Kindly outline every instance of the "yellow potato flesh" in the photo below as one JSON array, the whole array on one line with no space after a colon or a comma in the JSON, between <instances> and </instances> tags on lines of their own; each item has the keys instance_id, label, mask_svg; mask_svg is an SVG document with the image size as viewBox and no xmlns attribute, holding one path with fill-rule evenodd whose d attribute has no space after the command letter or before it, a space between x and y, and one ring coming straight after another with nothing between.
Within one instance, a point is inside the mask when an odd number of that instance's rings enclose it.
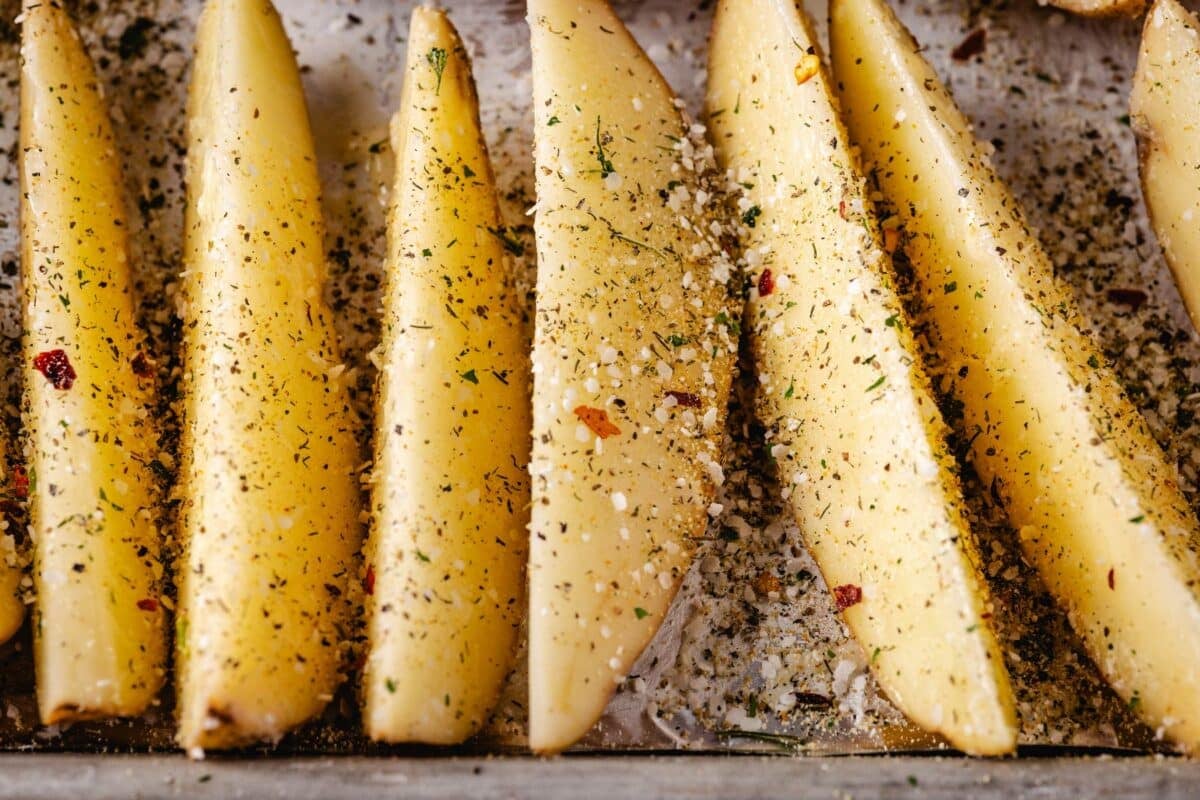
<instances>
[{"instance_id":1,"label":"yellow potato flesh","mask_svg":"<svg viewBox=\"0 0 1200 800\"><path fill-rule=\"evenodd\" d=\"M943 424L892 284L891 267L834 105L809 21L791 0L724 0L718 5L711 35L707 102L718 159L747 187L742 212L751 224L743 241L753 266L748 317L759 374L759 417L773 434L770 440L796 518L828 584L849 597L859 588L863 599L842 612L886 693L911 719L969 753L1010 753L1016 742L1015 710L1003 659L986 618L991 609L978 569Z\"/></svg>"},{"instance_id":2,"label":"yellow potato flesh","mask_svg":"<svg viewBox=\"0 0 1200 800\"><path fill-rule=\"evenodd\" d=\"M321 295L325 274L318 176L304 97L294 56L278 15L267 0L211 0L200 19L189 109L188 205L185 226L185 397L182 468L184 557L178 569L181 586L177 641L179 673L179 742L187 748L218 748L277 738L320 712L341 680L354 556L360 543L357 450L330 313Z\"/></svg>"},{"instance_id":3,"label":"yellow potato flesh","mask_svg":"<svg viewBox=\"0 0 1200 800\"><path fill-rule=\"evenodd\" d=\"M157 455L157 433L149 411L154 376L140 377L143 337L136 327L120 169L111 127L92 65L66 13L55 3L30 6L23 15L21 90L22 271L25 334L23 348L27 466L31 489L30 530L34 544L35 652L39 714L44 723L139 714L155 697L165 676L164 610L160 602L160 535L156 527L154 479L148 465Z\"/></svg>"},{"instance_id":4,"label":"yellow potato flesh","mask_svg":"<svg viewBox=\"0 0 1200 800\"><path fill-rule=\"evenodd\" d=\"M1131 121L1138 138L1142 191L1158 238L1194 324L1200 327L1200 20L1174 0L1157 0L1147 17L1131 97Z\"/></svg>"},{"instance_id":5,"label":"yellow potato flesh","mask_svg":"<svg viewBox=\"0 0 1200 800\"><path fill-rule=\"evenodd\" d=\"M0 536L0 644L4 643L18 631L25 618L25 603L20 589L24 574L13 531L9 526ZM0 494L10 502L20 502L23 491L16 488L16 472L8 467L8 453L9 447L7 437L0 436Z\"/></svg>"},{"instance_id":6,"label":"yellow potato flesh","mask_svg":"<svg viewBox=\"0 0 1200 800\"><path fill-rule=\"evenodd\" d=\"M531 549L529 567L530 744L538 752L558 751L579 739L600 716L614 690L658 628L692 555L691 537L703 531L715 480L720 480L719 447L736 341L729 333L736 317L728 298L728 269L713 244L705 203L697 201L698 179L680 141L688 132L669 87L608 5L600 0L532 0L529 7L533 54L538 272L534 369Z\"/></svg>"},{"instance_id":7,"label":"yellow potato flesh","mask_svg":"<svg viewBox=\"0 0 1200 800\"><path fill-rule=\"evenodd\" d=\"M1177 486L1176 475L1092 342L1080 332L1078 314L1054 279L1051 264L956 106L912 39L881 0L834 0L830 13L833 64L850 133L904 227L907 253L918 281L917 299L932 322L931 344L953 381L952 393L964 403L963 429L972 439L970 457L983 480L1003 502L1028 558L1065 609L1096 663L1118 693L1150 724L1190 749L1200 742L1200 607L1193 587L1200 581L1196 522Z\"/></svg>"},{"instance_id":8,"label":"yellow potato flesh","mask_svg":"<svg viewBox=\"0 0 1200 800\"><path fill-rule=\"evenodd\" d=\"M512 665L516 635L525 610L524 573L528 536L530 423L528 334L519 296L505 258L495 185L478 119L478 107L467 54L445 13L420 7L413 12L401 109L392 122L392 142L398 161L389 237L382 373L379 395L370 562L374 571L365 684L365 727L374 739L448 744L465 740L483 724Z\"/></svg>"}]
</instances>

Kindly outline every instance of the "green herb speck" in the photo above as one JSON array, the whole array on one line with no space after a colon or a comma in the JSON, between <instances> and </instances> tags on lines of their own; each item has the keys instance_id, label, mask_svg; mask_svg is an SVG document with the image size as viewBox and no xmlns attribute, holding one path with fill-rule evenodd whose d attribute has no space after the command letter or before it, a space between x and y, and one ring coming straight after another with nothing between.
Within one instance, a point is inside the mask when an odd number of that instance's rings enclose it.
<instances>
[{"instance_id":1,"label":"green herb speck","mask_svg":"<svg viewBox=\"0 0 1200 800\"><path fill-rule=\"evenodd\" d=\"M440 89L442 82L444 72L447 62L447 53L445 49L437 47L433 47L426 55L426 59L436 75L437 79L436 93L440 95Z\"/></svg>"}]
</instances>

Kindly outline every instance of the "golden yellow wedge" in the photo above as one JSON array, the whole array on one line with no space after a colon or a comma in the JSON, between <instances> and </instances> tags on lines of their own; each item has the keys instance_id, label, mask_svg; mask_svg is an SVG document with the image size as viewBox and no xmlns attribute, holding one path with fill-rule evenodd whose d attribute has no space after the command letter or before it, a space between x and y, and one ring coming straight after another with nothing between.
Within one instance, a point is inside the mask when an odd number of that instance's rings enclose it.
<instances>
[{"instance_id":1,"label":"golden yellow wedge","mask_svg":"<svg viewBox=\"0 0 1200 800\"><path fill-rule=\"evenodd\" d=\"M987 619L991 610L984 581L979 574L943 424L892 283L891 265L835 105L810 21L792 0L722 0L717 7L710 43L707 103L718 160L747 187L741 209L747 228L743 244L753 264L747 324L754 342L759 380L759 411L802 532L884 691L911 719L966 751L979 754L1007 753L1016 746L1016 714L1003 658Z\"/></svg>"},{"instance_id":2,"label":"golden yellow wedge","mask_svg":"<svg viewBox=\"0 0 1200 800\"><path fill-rule=\"evenodd\" d=\"M294 55L277 13L267 0L210 0L200 18L189 108L188 199L185 233L185 397L182 468L184 557L178 568L181 584L177 637L179 741L186 749L219 748L275 739L322 711L340 680L348 623L349 582L360 541L360 498L354 471L358 455L331 315L321 295L325 273L319 181L303 92Z\"/></svg>"},{"instance_id":3,"label":"golden yellow wedge","mask_svg":"<svg viewBox=\"0 0 1200 800\"><path fill-rule=\"evenodd\" d=\"M529 10L533 52L538 269L534 372L530 602L530 744L538 752L560 751L586 733L661 622L693 553L691 537L703 531L715 481L721 480L719 447L736 344L734 306L729 297L733 276L710 225L717 200L704 194L698 174L706 148L695 150L671 90L606 2L598 0L531 0Z\"/></svg>"},{"instance_id":4,"label":"golden yellow wedge","mask_svg":"<svg viewBox=\"0 0 1200 800\"><path fill-rule=\"evenodd\" d=\"M1200 20L1175 0L1156 0L1146 19L1131 97L1131 119L1138 143L1140 173L1144 198L1160 243L1194 325L1200 328Z\"/></svg>"},{"instance_id":5,"label":"golden yellow wedge","mask_svg":"<svg viewBox=\"0 0 1200 800\"><path fill-rule=\"evenodd\" d=\"M9 527L0 532L0 645L9 640L20 628L25 618L25 602L21 595L21 585L24 573L13 530ZM0 435L0 496L6 503L19 503L27 494L27 475L10 469L8 463L8 436ZM0 507L0 516L8 513Z\"/></svg>"},{"instance_id":6,"label":"golden yellow wedge","mask_svg":"<svg viewBox=\"0 0 1200 800\"><path fill-rule=\"evenodd\" d=\"M398 160L389 233L382 369L377 414L370 559L374 578L369 607L369 652L365 676L365 728L374 739L451 744L469 738L486 720L513 662L516 635L525 612L524 569L528 549L530 416L529 342L521 299L506 261L496 194L467 53L445 12L418 7L412 15L401 109L392 122L392 144Z\"/></svg>"},{"instance_id":7,"label":"golden yellow wedge","mask_svg":"<svg viewBox=\"0 0 1200 800\"><path fill-rule=\"evenodd\" d=\"M148 465L157 453L157 431L149 409L155 380L135 318L120 170L110 123L91 63L65 11L56 3L29 4L22 17L21 122L22 243L24 412L36 600L34 621L38 706L43 723L140 714L155 697L165 677L164 610L160 601L160 534L156 526L154 479Z\"/></svg>"},{"instance_id":8,"label":"golden yellow wedge","mask_svg":"<svg viewBox=\"0 0 1200 800\"><path fill-rule=\"evenodd\" d=\"M1129 17L1136 17L1142 13L1146 6L1146 0L1049 0L1049 4L1083 17L1094 18Z\"/></svg>"},{"instance_id":9,"label":"golden yellow wedge","mask_svg":"<svg viewBox=\"0 0 1200 800\"><path fill-rule=\"evenodd\" d=\"M832 60L849 130L885 196L896 208L918 285L917 298L931 323L931 342L964 409L963 430L972 440L969 456L1018 529L1024 552L1064 608L1102 673L1142 719L1191 750L1200 742L1200 543L1196 521L1178 488L1176 475L1094 344L1080 330L1081 319L1064 290L1055 282L1050 262L963 116L910 36L882 0L833 0L831 11Z\"/></svg>"}]
</instances>

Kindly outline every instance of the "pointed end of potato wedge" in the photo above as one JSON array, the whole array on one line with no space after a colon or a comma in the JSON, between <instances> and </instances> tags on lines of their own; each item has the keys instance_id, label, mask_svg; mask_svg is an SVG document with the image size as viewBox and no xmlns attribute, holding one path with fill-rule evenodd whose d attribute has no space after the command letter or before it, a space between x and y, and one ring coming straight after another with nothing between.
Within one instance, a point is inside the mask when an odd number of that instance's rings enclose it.
<instances>
[{"instance_id":1,"label":"pointed end of potato wedge","mask_svg":"<svg viewBox=\"0 0 1200 800\"><path fill-rule=\"evenodd\" d=\"M1082 17L1100 19L1118 17L1135 17L1141 14L1146 6L1146 0L1049 0L1050 4L1060 9Z\"/></svg>"}]
</instances>

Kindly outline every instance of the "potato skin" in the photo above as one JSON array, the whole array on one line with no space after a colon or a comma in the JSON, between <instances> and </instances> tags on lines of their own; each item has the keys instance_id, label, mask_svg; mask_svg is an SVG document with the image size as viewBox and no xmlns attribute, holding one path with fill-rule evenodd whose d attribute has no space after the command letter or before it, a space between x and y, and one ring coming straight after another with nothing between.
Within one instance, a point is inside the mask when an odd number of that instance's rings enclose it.
<instances>
[{"instance_id":1,"label":"potato skin","mask_svg":"<svg viewBox=\"0 0 1200 800\"><path fill-rule=\"evenodd\" d=\"M1200 744L1200 543L1196 520L1179 488L1177 475L1093 342L1080 330L1084 321L1054 276L1050 261L959 110L906 31L882 0L834 0L830 10L833 64L851 135L904 228L906 252L919 283L916 297L931 324L930 342L952 380L948 389L963 405L963 429L973 438L968 458L1007 510L1027 560L1036 567L1111 686L1147 722L1190 751Z\"/></svg>"},{"instance_id":2,"label":"potato skin","mask_svg":"<svg viewBox=\"0 0 1200 800\"><path fill-rule=\"evenodd\" d=\"M20 165L22 188L22 242L24 414L36 599L34 626L39 714L44 724L140 714L157 694L165 678L165 610L160 602L160 533L156 527L158 495L149 465L157 456L157 430L150 412L155 378L144 369L144 341L136 323L120 169L111 126L92 65L66 12L55 2L27 6L22 19Z\"/></svg>"},{"instance_id":3,"label":"potato skin","mask_svg":"<svg viewBox=\"0 0 1200 800\"><path fill-rule=\"evenodd\" d=\"M482 727L512 666L516 639L525 611L524 575L529 510L530 382L528 320L505 250L494 180L479 120L468 54L444 11L418 7L412 14L402 105L392 122L392 144L398 159L390 220L372 498L372 530L368 548L374 593L368 599L369 653L364 680L364 725L371 738L391 742L459 743Z\"/></svg>"},{"instance_id":4,"label":"potato skin","mask_svg":"<svg viewBox=\"0 0 1200 800\"><path fill-rule=\"evenodd\" d=\"M279 17L268 0L210 0L200 19L189 109L188 203L185 223L184 342L184 416L181 475L184 554L178 573L181 585L177 636L179 743L190 750L272 741L320 712L343 677L360 528L361 499L355 470L360 459L331 314L322 297L325 269L319 181L304 97L295 58Z\"/></svg>"},{"instance_id":5,"label":"potato skin","mask_svg":"<svg viewBox=\"0 0 1200 800\"><path fill-rule=\"evenodd\" d=\"M893 284L892 265L841 122L809 19L789 0L723 0L718 5L711 35L707 105L718 159L746 189L739 210L748 221L741 243L751 258L746 324L756 356L759 413L798 524L845 618L888 696L914 721L969 753L1009 754L1016 745L1016 712L1004 660L990 625L990 600L981 574L944 425ZM885 234L894 246L897 230Z\"/></svg>"}]
</instances>

